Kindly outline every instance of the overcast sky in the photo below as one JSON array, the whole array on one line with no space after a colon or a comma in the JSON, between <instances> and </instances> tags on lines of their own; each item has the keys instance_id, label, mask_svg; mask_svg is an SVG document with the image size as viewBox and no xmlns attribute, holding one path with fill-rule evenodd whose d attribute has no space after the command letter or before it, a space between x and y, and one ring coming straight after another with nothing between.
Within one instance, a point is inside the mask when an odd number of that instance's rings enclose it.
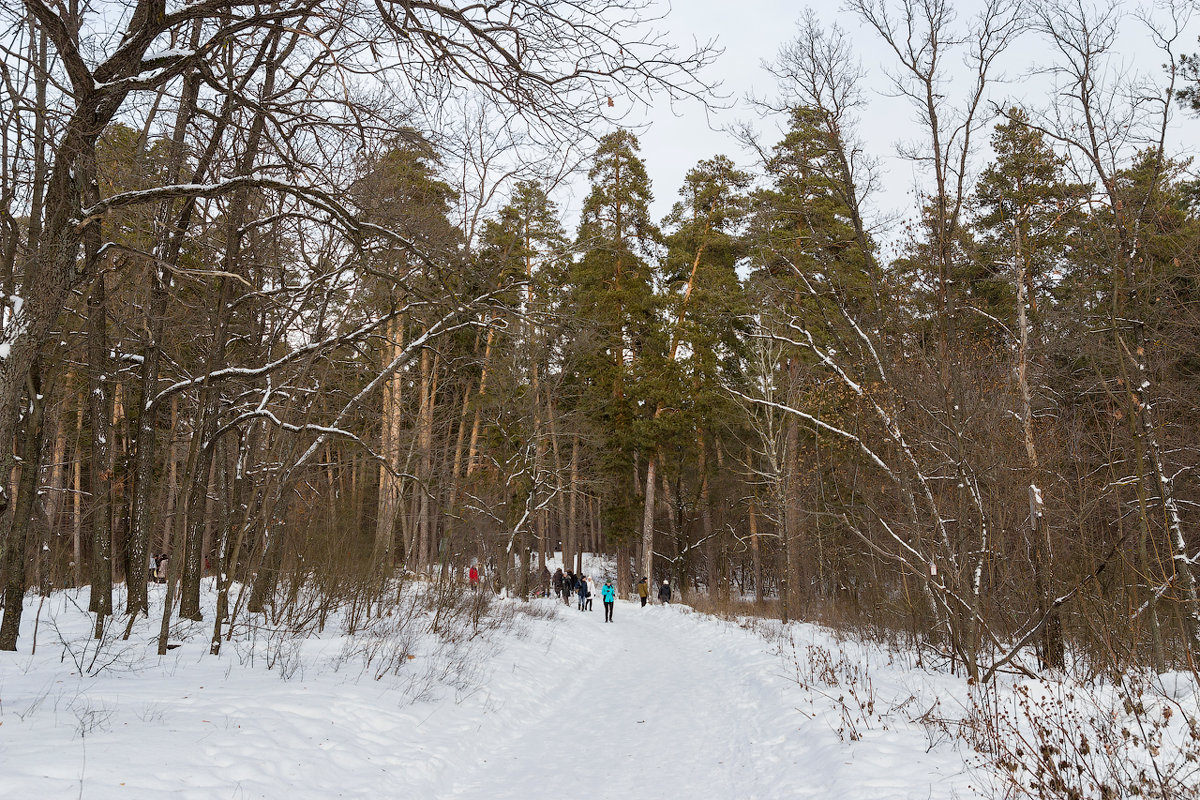
<instances>
[{"instance_id":1,"label":"overcast sky","mask_svg":"<svg viewBox=\"0 0 1200 800\"><path fill-rule=\"evenodd\" d=\"M685 103L673 109L664 100L645 115L646 125L638 130L643 156L653 182L656 219L667 213L685 174L698 160L722 153L749 167L752 160L720 126L756 119L756 114L743 100L749 92L766 98L775 95L774 79L760 67L764 59L774 59L781 44L793 38L805 4L786 0L675 0L664 27L681 46L714 38L724 50L706 77L721 81L733 107L708 114L698 103ZM921 180L920 167L896 156L896 143L919 139L922 133L914 121L914 111L901 100L884 94L888 84L882 70L894 64L880 39L860 21L831 4L812 4L824 23L838 22L850 35L868 77L867 102L860 130L869 150L883 162L884 188L874 203L879 211L904 215L915 206L913 187ZM994 87L992 99L999 102L1021 99L1043 107L1048 101L1047 83L1029 73L1049 58L1050 48L1033 34L1026 34L1000 63L1007 81ZM1163 60L1131 12L1150 4L1129 1L1116 71L1128 74L1139 70L1155 74ZM1200 120L1179 114L1172 129L1173 151L1195 150L1200 141ZM572 226L586 188L581 180L572 197L561 198ZM953 5L965 25L979 5L978 0L958 0ZM1197 52L1197 19L1193 19L1180 50ZM776 139L769 122L762 127L767 141ZM958 96L951 85L948 99Z\"/></svg>"}]
</instances>

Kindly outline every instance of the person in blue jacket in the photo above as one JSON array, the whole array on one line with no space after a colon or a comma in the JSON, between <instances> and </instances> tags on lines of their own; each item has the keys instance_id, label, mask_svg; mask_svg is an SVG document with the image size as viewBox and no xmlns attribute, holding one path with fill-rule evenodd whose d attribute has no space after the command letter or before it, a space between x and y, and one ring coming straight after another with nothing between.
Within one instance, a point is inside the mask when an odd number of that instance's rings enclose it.
<instances>
[{"instance_id":1,"label":"person in blue jacket","mask_svg":"<svg viewBox=\"0 0 1200 800\"><path fill-rule=\"evenodd\" d=\"M601 590L605 613L605 622L613 622L613 613L615 601L615 590L612 585L611 578L607 578Z\"/></svg>"}]
</instances>

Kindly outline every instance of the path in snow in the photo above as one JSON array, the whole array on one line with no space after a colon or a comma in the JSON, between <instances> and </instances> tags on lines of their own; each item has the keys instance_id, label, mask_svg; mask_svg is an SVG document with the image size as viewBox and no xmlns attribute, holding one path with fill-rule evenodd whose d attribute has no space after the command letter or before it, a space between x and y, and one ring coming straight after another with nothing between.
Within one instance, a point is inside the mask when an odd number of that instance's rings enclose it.
<instances>
[{"instance_id":1,"label":"path in snow","mask_svg":"<svg viewBox=\"0 0 1200 800\"><path fill-rule=\"evenodd\" d=\"M778 766L765 770L766 763L780 759L780 732L764 731L764 711L782 703L780 688L762 669L778 669L777 661L752 668L726 653L715 653L712 640L686 636L672 610L619 604L620 617L605 625L599 602L594 612L565 612L557 637L576 637L576 648L590 652L573 669L565 664L553 684L536 688L538 709L507 738L479 743L471 765L456 779L449 794L456 797L494 797L502 787L527 786L530 774L554 773L585 789L603 787L604 796L746 797L762 776L778 777Z\"/></svg>"},{"instance_id":2,"label":"path in snow","mask_svg":"<svg viewBox=\"0 0 1200 800\"><path fill-rule=\"evenodd\" d=\"M523 709L504 709L502 733L462 730L457 735L462 744L427 790L428 796L491 800L539 796L546 793L605 798L653 797L744 798L858 797L876 799L939 796L940 776L922 771L921 749L897 748L892 741L843 743L825 720L809 718L797 710L799 688L782 675L782 661L767 652L766 643L743 630L679 609L617 602L615 623L605 625L600 603L592 613L563 609L543 656L499 659L498 674L508 666L515 681L527 681L527 692L505 691L509 699L522 696ZM493 690L502 690L499 680L492 680ZM442 725L430 720L431 733Z\"/></svg>"}]
</instances>

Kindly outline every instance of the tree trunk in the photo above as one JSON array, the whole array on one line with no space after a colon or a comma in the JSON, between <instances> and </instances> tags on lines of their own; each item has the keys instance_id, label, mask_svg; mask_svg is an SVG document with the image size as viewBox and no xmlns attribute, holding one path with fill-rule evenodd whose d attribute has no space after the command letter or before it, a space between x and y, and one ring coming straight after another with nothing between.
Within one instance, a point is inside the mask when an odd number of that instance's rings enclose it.
<instances>
[{"instance_id":1,"label":"tree trunk","mask_svg":"<svg viewBox=\"0 0 1200 800\"><path fill-rule=\"evenodd\" d=\"M681 539L681 525L678 517L679 511L676 493L672 491L671 483L664 474L662 479L662 495L664 504L666 508L667 534L673 544L675 556L671 563L675 566L674 571L669 567L663 569L663 573L645 575L651 588L652 598L665 575L675 580L675 590L678 594L678 602L685 602L685 587L683 586L684 564L685 559Z\"/></svg>"},{"instance_id":2,"label":"tree trunk","mask_svg":"<svg viewBox=\"0 0 1200 800\"><path fill-rule=\"evenodd\" d=\"M579 544L580 515L579 500L579 462L580 436L576 433L572 438L572 445L570 475L570 490L568 508L568 527L564 541L563 561L564 569L575 570L575 554L578 550Z\"/></svg>"},{"instance_id":3,"label":"tree trunk","mask_svg":"<svg viewBox=\"0 0 1200 800\"><path fill-rule=\"evenodd\" d=\"M97 639L102 631L104 618L112 614L111 481L113 470L110 423L111 419L107 333L107 305L105 289L105 277L102 272L97 277L88 300L88 351L91 380L89 403L92 432L92 450L90 462L92 542L91 596L89 610L97 614L96 625Z\"/></svg>"},{"instance_id":4,"label":"tree trunk","mask_svg":"<svg viewBox=\"0 0 1200 800\"><path fill-rule=\"evenodd\" d=\"M799 461L799 424L792 416L786 423L786 453L784 507L784 561L782 568L785 580L781 582L781 589L786 586L787 594L784 606L785 621L788 617L795 619L800 609L800 594L803 589L801 577L801 523Z\"/></svg>"},{"instance_id":5,"label":"tree trunk","mask_svg":"<svg viewBox=\"0 0 1200 800\"><path fill-rule=\"evenodd\" d=\"M466 438L466 426L470 408L471 382L469 378L463 390L462 404L449 474L445 515L445 536L452 545L457 537L457 523L460 515L459 504L459 493L461 489L461 480Z\"/></svg>"},{"instance_id":6,"label":"tree trunk","mask_svg":"<svg viewBox=\"0 0 1200 800\"><path fill-rule=\"evenodd\" d=\"M132 525L129 537L129 559L134 568L148 568L151 536L155 515L151 507L155 488L154 472L157 441L157 407L151 402L157 385L161 348L160 343L165 329L167 301L166 272L156 264L152 271L150 295L147 311L147 342L142 355L142 368L139 411L135 444L132 509ZM146 581L132 579L132 572L127 584L128 590L127 613L132 616L138 613L148 614L148 595ZM174 483L174 465L172 460L170 485ZM173 412L177 405L177 397L172 397ZM173 454L174 448L173 440L168 450Z\"/></svg>"},{"instance_id":7,"label":"tree trunk","mask_svg":"<svg viewBox=\"0 0 1200 800\"><path fill-rule=\"evenodd\" d=\"M617 545L616 559L617 581L616 589L619 597L624 598L629 597L632 590L632 582L630 578L630 567L632 562L630 552L630 546L627 540L621 540Z\"/></svg>"},{"instance_id":8,"label":"tree trunk","mask_svg":"<svg viewBox=\"0 0 1200 800\"><path fill-rule=\"evenodd\" d=\"M23 437L21 439L21 465L15 506L8 511L11 516L7 545L4 551L4 593L3 618L0 622L0 651L15 651L19 634L26 584L27 546L35 526L33 518L37 493L40 454L42 446L44 402L41 391L40 360L35 359L29 373L28 400Z\"/></svg>"},{"instance_id":9,"label":"tree trunk","mask_svg":"<svg viewBox=\"0 0 1200 800\"><path fill-rule=\"evenodd\" d=\"M383 410L381 424L381 445L380 454L386 463L379 466L379 489L373 557L374 563L385 572L391 569L395 561L395 530L398 512L402 504L402 490L399 476L400 466L400 437L403 376L397 373L390 376L383 386ZM398 317L388 323L383 366L395 359L401 348L404 331L403 322Z\"/></svg>"},{"instance_id":10,"label":"tree trunk","mask_svg":"<svg viewBox=\"0 0 1200 800\"><path fill-rule=\"evenodd\" d=\"M761 548L758 531L756 504L756 499L752 496L749 502L749 527L753 568L753 578L755 586L755 598L756 604L761 606L764 599Z\"/></svg>"},{"instance_id":11,"label":"tree trunk","mask_svg":"<svg viewBox=\"0 0 1200 800\"><path fill-rule=\"evenodd\" d=\"M567 545L566 541L569 524L569 519L567 507L567 495L568 489L563 484L563 465L561 456L554 403L552 399L548 405L549 417L550 438L554 460L557 518L557 538L561 542L562 560L564 567L567 563L566 557ZM553 541L548 549L554 553Z\"/></svg>"},{"instance_id":12,"label":"tree trunk","mask_svg":"<svg viewBox=\"0 0 1200 800\"><path fill-rule=\"evenodd\" d=\"M78 588L84 585L83 574L82 497L83 497L82 472L83 459L82 444L84 416L87 405L85 397L80 397L76 407L76 419L75 442L73 450L72 481L72 555L73 585Z\"/></svg>"},{"instance_id":13,"label":"tree trunk","mask_svg":"<svg viewBox=\"0 0 1200 800\"><path fill-rule=\"evenodd\" d=\"M39 561L38 583L43 596L48 596L53 583L50 573L51 553L50 542L54 540L58 530L66 486L66 430L62 416L64 403L60 403L54 414L54 441L51 466L47 489L48 493L44 504L46 536ZM73 382L68 374L67 387Z\"/></svg>"},{"instance_id":14,"label":"tree trunk","mask_svg":"<svg viewBox=\"0 0 1200 800\"><path fill-rule=\"evenodd\" d=\"M710 600L722 600L720 583L721 579L718 546L712 520L708 474L702 474L700 478L700 490L699 494L701 529L701 535L704 542L704 550L706 566L706 576L707 590Z\"/></svg>"},{"instance_id":15,"label":"tree trunk","mask_svg":"<svg viewBox=\"0 0 1200 800\"><path fill-rule=\"evenodd\" d=\"M648 578L654 574L653 568L655 504L656 474L657 457L652 453L647 465L645 487L641 545L642 549L641 574Z\"/></svg>"},{"instance_id":16,"label":"tree trunk","mask_svg":"<svg viewBox=\"0 0 1200 800\"><path fill-rule=\"evenodd\" d=\"M1022 236L1022 227L1018 218L1013 231L1013 242L1015 249L1016 277L1016 306L1019 330L1017 364L1018 387L1021 401L1022 430L1028 464L1030 513L1030 528L1033 540L1034 577L1038 612L1045 620L1040 636L1039 656L1043 666L1052 669L1062 669L1065 664L1065 649L1063 639L1061 618L1053 596L1050 579L1051 571L1050 533L1048 524L1042 512L1043 505L1042 490L1038 485L1040 467L1033 425L1032 394L1028 378L1030 325L1027 313L1028 266L1025 257Z\"/></svg>"},{"instance_id":17,"label":"tree trunk","mask_svg":"<svg viewBox=\"0 0 1200 800\"><path fill-rule=\"evenodd\" d=\"M467 465L467 477L471 475L476 468L476 458L478 451L478 439L480 427L480 409L477 405L475 410L468 448ZM489 324L486 339L478 393L479 399L485 395L494 334L494 330Z\"/></svg>"},{"instance_id":18,"label":"tree trunk","mask_svg":"<svg viewBox=\"0 0 1200 800\"><path fill-rule=\"evenodd\" d=\"M111 489L112 550L115 555L112 562L113 570L111 580L115 583L125 581L130 572L130 557L127 539L129 526L128 495L126 491L126 481L128 477L129 449L128 421L125 410L125 385L117 380L113 390L112 418L110 431L114 437L114 474Z\"/></svg>"},{"instance_id":19,"label":"tree trunk","mask_svg":"<svg viewBox=\"0 0 1200 800\"><path fill-rule=\"evenodd\" d=\"M136 437L131 521L128 550L132 576L149 567L152 533L157 517L152 509L155 493L154 471L157 448L159 406L152 401L156 393L161 355L161 344L167 322L170 276L164 265L177 265L195 205L194 200L185 200L177 219L173 217L174 201L166 201L160 207L156 216L157 227L163 231L156 242L155 250L156 262L150 266L150 293L145 315L146 338L143 351ZM185 139L188 125L195 112L202 76L198 69L185 78L173 129L165 178L169 182L178 182L186 159L187 149ZM146 582L128 579L127 614L148 613L148 595ZM199 19L193 26L190 38L190 47L198 48L202 25ZM175 464L171 458L168 506L174 504ZM172 436L174 437L179 395L172 395ZM168 546L164 536L161 552L166 552ZM174 438L168 451L174 456ZM196 173L206 171L201 164Z\"/></svg>"},{"instance_id":20,"label":"tree trunk","mask_svg":"<svg viewBox=\"0 0 1200 800\"><path fill-rule=\"evenodd\" d=\"M418 570L425 571L432 563L433 531L430 492L432 481L433 411L436 389L436 361L429 349L424 349L420 362L420 401L418 443L418 460L420 480L417 487L418 494L417 517L418 545Z\"/></svg>"},{"instance_id":21,"label":"tree trunk","mask_svg":"<svg viewBox=\"0 0 1200 800\"><path fill-rule=\"evenodd\" d=\"M171 398L170 443L168 449L167 480L164 516L161 525L161 537L158 553L169 553L171 546L171 538L177 517L180 488L178 469L180 458L181 437L179 427L179 398L177 394Z\"/></svg>"}]
</instances>

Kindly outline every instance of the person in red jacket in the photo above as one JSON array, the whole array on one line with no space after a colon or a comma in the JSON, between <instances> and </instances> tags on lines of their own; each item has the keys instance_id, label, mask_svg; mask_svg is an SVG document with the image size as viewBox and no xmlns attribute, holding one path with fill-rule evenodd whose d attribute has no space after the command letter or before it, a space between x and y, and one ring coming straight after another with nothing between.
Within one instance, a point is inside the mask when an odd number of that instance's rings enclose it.
<instances>
[{"instance_id":1,"label":"person in red jacket","mask_svg":"<svg viewBox=\"0 0 1200 800\"><path fill-rule=\"evenodd\" d=\"M479 584L480 580L479 572L476 566L472 565L469 571L469 582L472 590L476 590Z\"/></svg>"}]
</instances>

